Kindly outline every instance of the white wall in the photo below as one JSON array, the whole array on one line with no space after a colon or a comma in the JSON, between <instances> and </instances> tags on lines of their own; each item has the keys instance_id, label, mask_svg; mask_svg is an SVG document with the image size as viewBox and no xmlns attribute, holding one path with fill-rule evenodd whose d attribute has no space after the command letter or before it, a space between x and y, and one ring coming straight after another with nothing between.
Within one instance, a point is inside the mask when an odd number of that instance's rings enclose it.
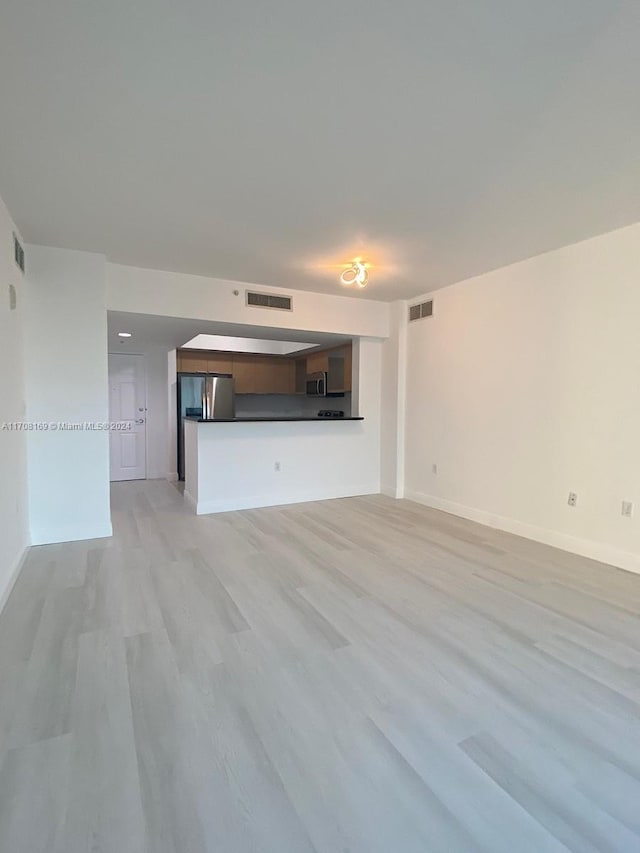
<instances>
[{"instance_id":1,"label":"white wall","mask_svg":"<svg viewBox=\"0 0 640 853\"><path fill-rule=\"evenodd\" d=\"M14 262L13 235L17 230L4 204L0 198L0 608L4 604L29 543L28 531L26 433L1 428L3 423L23 422L25 415L24 365L23 358L24 286L22 273ZM11 312L9 305L9 285L15 286L17 293L17 309Z\"/></svg>"},{"instance_id":2,"label":"white wall","mask_svg":"<svg viewBox=\"0 0 640 853\"><path fill-rule=\"evenodd\" d=\"M406 381L407 303L402 300L391 305L391 319L390 336L384 343L382 349L382 399L381 422L381 491L392 497L402 498L404 493L404 438L406 399Z\"/></svg>"},{"instance_id":3,"label":"white wall","mask_svg":"<svg viewBox=\"0 0 640 853\"><path fill-rule=\"evenodd\" d=\"M27 311L25 325L27 420L42 423L108 423L107 329L105 301L105 260L103 256L31 245L28 249L27 288ZM28 433L29 512L32 544L38 544L101 537L111 535L109 499L109 435L105 430L66 431L50 429Z\"/></svg>"},{"instance_id":4,"label":"white wall","mask_svg":"<svg viewBox=\"0 0 640 853\"><path fill-rule=\"evenodd\" d=\"M109 263L107 267L107 306L109 310L184 318L190 318L285 329L338 333L350 336L386 337L389 332L389 304L366 299L263 287L205 277L137 268ZM252 290L293 295L293 311L281 311L245 306L245 291L248 287ZM239 296L234 296L234 290L239 291Z\"/></svg>"},{"instance_id":5,"label":"white wall","mask_svg":"<svg viewBox=\"0 0 640 853\"><path fill-rule=\"evenodd\" d=\"M406 497L630 569L640 570L640 223L434 292L434 316L408 325L406 437ZM635 501L635 516L631 519L621 517L621 500ZM578 492L577 508L567 506L568 491Z\"/></svg>"}]
</instances>

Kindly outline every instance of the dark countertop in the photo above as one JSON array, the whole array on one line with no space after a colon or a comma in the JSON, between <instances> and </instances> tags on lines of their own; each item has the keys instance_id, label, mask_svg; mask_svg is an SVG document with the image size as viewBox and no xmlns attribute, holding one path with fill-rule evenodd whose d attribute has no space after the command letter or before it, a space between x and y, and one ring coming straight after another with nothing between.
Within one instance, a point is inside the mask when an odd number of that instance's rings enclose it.
<instances>
[{"instance_id":1,"label":"dark countertop","mask_svg":"<svg viewBox=\"0 0 640 853\"><path fill-rule=\"evenodd\" d=\"M354 421L363 421L364 417L337 417L333 418L325 417L293 416L285 417L281 416L279 417L247 417L207 419L195 417L187 417L186 420L190 420L199 423L236 423L259 422L327 422Z\"/></svg>"}]
</instances>

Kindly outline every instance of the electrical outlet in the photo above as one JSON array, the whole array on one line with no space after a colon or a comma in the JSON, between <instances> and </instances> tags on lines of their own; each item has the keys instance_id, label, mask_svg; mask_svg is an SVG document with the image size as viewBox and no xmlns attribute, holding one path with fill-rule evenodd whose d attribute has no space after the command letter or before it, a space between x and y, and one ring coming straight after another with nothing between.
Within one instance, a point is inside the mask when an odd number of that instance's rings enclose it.
<instances>
[{"instance_id":1,"label":"electrical outlet","mask_svg":"<svg viewBox=\"0 0 640 853\"><path fill-rule=\"evenodd\" d=\"M276 472L280 472L281 468L281 463L278 461L277 460L274 464L274 469Z\"/></svg>"},{"instance_id":2,"label":"electrical outlet","mask_svg":"<svg viewBox=\"0 0 640 853\"><path fill-rule=\"evenodd\" d=\"M630 518L633 516L633 503L629 501L622 501L621 512L622 516Z\"/></svg>"},{"instance_id":3,"label":"electrical outlet","mask_svg":"<svg viewBox=\"0 0 640 853\"><path fill-rule=\"evenodd\" d=\"M433 463L432 466L432 473L435 475L439 474L438 473L438 465L435 463Z\"/></svg>"},{"instance_id":4,"label":"electrical outlet","mask_svg":"<svg viewBox=\"0 0 640 853\"><path fill-rule=\"evenodd\" d=\"M571 507L576 507L577 503L577 493L573 492L570 492L568 498L568 505Z\"/></svg>"}]
</instances>

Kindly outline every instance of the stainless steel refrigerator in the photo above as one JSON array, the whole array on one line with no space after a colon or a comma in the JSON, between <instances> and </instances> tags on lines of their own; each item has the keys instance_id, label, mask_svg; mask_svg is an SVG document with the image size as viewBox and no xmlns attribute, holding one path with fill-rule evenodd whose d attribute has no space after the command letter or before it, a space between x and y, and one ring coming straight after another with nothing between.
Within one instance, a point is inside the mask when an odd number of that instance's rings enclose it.
<instances>
[{"instance_id":1,"label":"stainless steel refrigerator","mask_svg":"<svg viewBox=\"0 0 640 853\"><path fill-rule=\"evenodd\" d=\"M186 417L195 417L213 420L235 417L235 406L234 383L233 378L227 375L196 373L178 373L177 378L177 413L178 435L177 458L179 479L184 481L184 421Z\"/></svg>"}]
</instances>

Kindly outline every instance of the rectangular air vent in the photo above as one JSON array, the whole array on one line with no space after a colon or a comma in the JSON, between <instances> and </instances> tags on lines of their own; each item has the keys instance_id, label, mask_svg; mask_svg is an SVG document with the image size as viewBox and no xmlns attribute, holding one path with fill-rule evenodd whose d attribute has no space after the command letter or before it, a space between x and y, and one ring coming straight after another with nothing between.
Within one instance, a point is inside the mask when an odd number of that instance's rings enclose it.
<instances>
[{"instance_id":1,"label":"rectangular air vent","mask_svg":"<svg viewBox=\"0 0 640 853\"><path fill-rule=\"evenodd\" d=\"M423 318L430 317L433 315L433 300L429 300L429 301L409 307L409 322Z\"/></svg>"},{"instance_id":2,"label":"rectangular air vent","mask_svg":"<svg viewBox=\"0 0 640 853\"><path fill-rule=\"evenodd\" d=\"M292 297L269 294L260 292L251 292L247 291L246 296L246 304L250 306L268 308L280 310L292 310Z\"/></svg>"},{"instance_id":3,"label":"rectangular air vent","mask_svg":"<svg viewBox=\"0 0 640 853\"><path fill-rule=\"evenodd\" d=\"M14 258L16 263L24 274L25 268L25 259L24 250L18 239L14 233L13 237L14 241Z\"/></svg>"}]
</instances>

